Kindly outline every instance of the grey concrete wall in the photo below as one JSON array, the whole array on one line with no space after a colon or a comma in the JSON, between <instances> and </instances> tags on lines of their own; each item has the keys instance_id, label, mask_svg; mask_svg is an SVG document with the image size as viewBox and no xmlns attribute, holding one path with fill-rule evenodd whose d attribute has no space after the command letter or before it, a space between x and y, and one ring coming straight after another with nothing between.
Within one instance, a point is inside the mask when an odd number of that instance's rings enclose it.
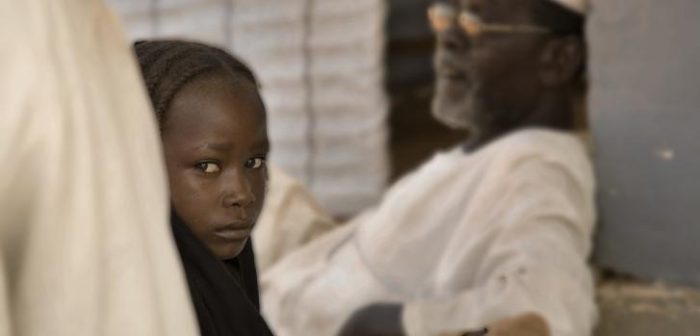
<instances>
[{"instance_id":1,"label":"grey concrete wall","mask_svg":"<svg viewBox=\"0 0 700 336\"><path fill-rule=\"evenodd\" d=\"M593 0L588 28L590 55L590 112L599 182L600 225L595 260L599 265L646 279L660 279L675 283L700 285L700 17L700 0Z\"/></svg>"}]
</instances>

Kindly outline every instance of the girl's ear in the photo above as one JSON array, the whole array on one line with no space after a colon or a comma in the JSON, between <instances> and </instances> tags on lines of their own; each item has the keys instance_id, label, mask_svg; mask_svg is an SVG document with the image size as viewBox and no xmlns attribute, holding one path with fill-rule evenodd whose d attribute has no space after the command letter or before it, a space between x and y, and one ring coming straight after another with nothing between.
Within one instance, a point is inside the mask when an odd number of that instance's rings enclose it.
<instances>
[{"instance_id":1,"label":"girl's ear","mask_svg":"<svg viewBox=\"0 0 700 336\"><path fill-rule=\"evenodd\" d=\"M546 43L542 50L540 61L540 80L544 87L554 87L567 84L575 80L584 64L585 58L585 45L580 37L572 36L557 38L552 39Z\"/></svg>"}]
</instances>

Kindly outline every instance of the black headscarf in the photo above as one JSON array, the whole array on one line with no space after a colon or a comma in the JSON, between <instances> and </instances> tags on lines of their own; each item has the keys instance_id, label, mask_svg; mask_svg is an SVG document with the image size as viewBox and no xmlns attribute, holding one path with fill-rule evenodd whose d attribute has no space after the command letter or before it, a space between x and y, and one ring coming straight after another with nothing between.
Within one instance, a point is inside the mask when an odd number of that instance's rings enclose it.
<instances>
[{"instance_id":1,"label":"black headscarf","mask_svg":"<svg viewBox=\"0 0 700 336\"><path fill-rule=\"evenodd\" d=\"M192 300L197 316L202 336L265 336L273 334L259 312L259 295L252 243L250 238L241 253L234 259L223 261L218 260L173 211L171 217L171 224L176 242L183 264Z\"/></svg>"}]
</instances>

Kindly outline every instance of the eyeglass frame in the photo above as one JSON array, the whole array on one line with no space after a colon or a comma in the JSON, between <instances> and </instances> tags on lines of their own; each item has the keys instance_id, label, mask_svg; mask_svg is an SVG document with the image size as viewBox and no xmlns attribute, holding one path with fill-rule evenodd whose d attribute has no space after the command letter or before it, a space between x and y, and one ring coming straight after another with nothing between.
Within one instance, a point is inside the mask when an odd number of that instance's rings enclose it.
<instances>
[{"instance_id":1,"label":"eyeglass frame","mask_svg":"<svg viewBox=\"0 0 700 336\"><path fill-rule=\"evenodd\" d=\"M550 34L554 32L550 29L542 26L521 24L516 25L506 24L485 23L474 13L466 9L462 8L458 10L454 5L447 4L443 2L437 2L430 5L427 10L428 20L431 27L435 32L439 33L448 29L450 24L457 23L461 30L471 38L477 37L485 33L508 33L531 34ZM441 24L437 23L439 10L449 10L454 12L448 18L443 13L441 20L445 20ZM442 25L445 27L438 27Z\"/></svg>"}]
</instances>

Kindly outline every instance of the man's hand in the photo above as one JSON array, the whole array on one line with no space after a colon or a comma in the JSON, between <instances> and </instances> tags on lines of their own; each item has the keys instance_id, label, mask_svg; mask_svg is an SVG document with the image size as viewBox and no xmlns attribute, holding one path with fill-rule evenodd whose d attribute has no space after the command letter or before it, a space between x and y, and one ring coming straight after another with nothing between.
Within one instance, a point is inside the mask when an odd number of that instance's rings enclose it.
<instances>
[{"instance_id":1,"label":"man's hand","mask_svg":"<svg viewBox=\"0 0 700 336\"><path fill-rule=\"evenodd\" d=\"M489 336L550 336L551 334L546 320L538 314L530 313L521 315L499 321L489 326Z\"/></svg>"},{"instance_id":2,"label":"man's hand","mask_svg":"<svg viewBox=\"0 0 700 336\"><path fill-rule=\"evenodd\" d=\"M346 322L341 329L339 336L404 336L402 324L402 306L399 304L372 304L356 311Z\"/></svg>"},{"instance_id":3,"label":"man's hand","mask_svg":"<svg viewBox=\"0 0 700 336\"><path fill-rule=\"evenodd\" d=\"M551 334L547 322L540 315L533 313L527 313L517 316L501 320L491 324L488 328L483 331L466 332L456 332L444 333L439 336L480 336L484 335L491 336L551 336Z\"/></svg>"}]
</instances>

